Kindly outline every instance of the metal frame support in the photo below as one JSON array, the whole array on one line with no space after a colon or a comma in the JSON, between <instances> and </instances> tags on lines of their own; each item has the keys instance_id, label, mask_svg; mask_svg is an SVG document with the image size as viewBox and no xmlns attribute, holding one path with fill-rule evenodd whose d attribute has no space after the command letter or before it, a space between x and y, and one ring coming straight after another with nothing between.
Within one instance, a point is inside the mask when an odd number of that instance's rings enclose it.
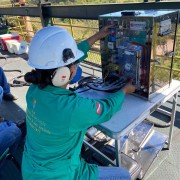
<instances>
[{"instance_id":1,"label":"metal frame support","mask_svg":"<svg viewBox=\"0 0 180 180\"><path fill-rule=\"evenodd\" d=\"M83 143L87 145L91 150L99 154L104 160L108 162L113 166L115 166L114 162L104 154L97 149L92 145L85 140L83 140Z\"/></svg>"},{"instance_id":2,"label":"metal frame support","mask_svg":"<svg viewBox=\"0 0 180 180\"><path fill-rule=\"evenodd\" d=\"M121 146L120 141L121 143L121 138L117 140L115 140L116 157L116 166L120 167L121 165Z\"/></svg>"},{"instance_id":3,"label":"metal frame support","mask_svg":"<svg viewBox=\"0 0 180 180\"><path fill-rule=\"evenodd\" d=\"M38 6L40 11L40 15L42 26L45 27L52 24L51 18L47 15L46 10L45 6L46 7L51 6L51 3L47 0L39 0Z\"/></svg>"},{"instance_id":4,"label":"metal frame support","mask_svg":"<svg viewBox=\"0 0 180 180\"><path fill-rule=\"evenodd\" d=\"M173 102L171 116L171 123L169 132L168 147L166 148L170 149L172 140L173 130L175 119L176 112L177 102L178 93L176 93L173 97Z\"/></svg>"},{"instance_id":5,"label":"metal frame support","mask_svg":"<svg viewBox=\"0 0 180 180\"><path fill-rule=\"evenodd\" d=\"M20 7L4 8L0 8L0 15L9 15L20 16L41 17L42 15L43 24L44 26L48 24L51 17L57 18L86 19L97 20L99 15L118 11L127 10L144 10L161 9L168 10L166 9L177 10L179 6L180 8L180 1L174 2L149 2L137 3L121 4L115 3L117 4L109 4L89 5L85 5L63 6L51 6L49 2L44 0L39 2L39 7L30 7L26 6Z\"/></svg>"}]
</instances>

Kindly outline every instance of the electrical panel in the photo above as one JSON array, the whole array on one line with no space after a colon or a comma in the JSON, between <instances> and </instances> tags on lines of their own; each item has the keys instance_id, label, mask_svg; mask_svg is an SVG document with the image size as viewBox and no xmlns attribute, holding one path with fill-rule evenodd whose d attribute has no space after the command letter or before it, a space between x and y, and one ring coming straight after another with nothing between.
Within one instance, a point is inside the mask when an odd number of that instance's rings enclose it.
<instances>
[{"instance_id":1,"label":"electrical panel","mask_svg":"<svg viewBox=\"0 0 180 180\"><path fill-rule=\"evenodd\" d=\"M171 79L176 36L176 32L178 20L178 11L164 11L149 10L145 11L124 11L107 14L99 16L99 29L106 25L113 25L109 27L110 34L106 37L100 40L100 46L102 66L102 75L104 83L108 84L113 81L122 81L127 82L131 80L133 81L137 88L134 94L147 99L151 99L156 94L161 92L170 85Z\"/></svg>"}]
</instances>

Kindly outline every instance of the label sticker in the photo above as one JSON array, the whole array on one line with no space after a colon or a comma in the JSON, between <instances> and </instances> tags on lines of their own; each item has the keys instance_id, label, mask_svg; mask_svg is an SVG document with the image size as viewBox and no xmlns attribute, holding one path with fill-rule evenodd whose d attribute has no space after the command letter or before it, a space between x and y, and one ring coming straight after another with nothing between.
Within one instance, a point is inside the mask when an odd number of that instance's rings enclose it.
<instances>
[{"instance_id":1,"label":"label sticker","mask_svg":"<svg viewBox=\"0 0 180 180\"><path fill-rule=\"evenodd\" d=\"M109 49L113 50L114 48L114 43L112 42L108 42L108 49Z\"/></svg>"},{"instance_id":2,"label":"label sticker","mask_svg":"<svg viewBox=\"0 0 180 180\"><path fill-rule=\"evenodd\" d=\"M160 34L164 34L166 32L170 32L171 30L171 19L168 19L160 22L160 27L159 32Z\"/></svg>"},{"instance_id":3,"label":"label sticker","mask_svg":"<svg viewBox=\"0 0 180 180\"><path fill-rule=\"evenodd\" d=\"M101 114L101 106L99 102L96 102L96 112L97 114Z\"/></svg>"},{"instance_id":4,"label":"label sticker","mask_svg":"<svg viewBox=\"0 0 180 180\"><path fill-rule=\"evenodd\" d=\"M142 21L130 21L130 29L133 30L145 30L146 26L146 22Z\"/></svg>"}]
</instances>

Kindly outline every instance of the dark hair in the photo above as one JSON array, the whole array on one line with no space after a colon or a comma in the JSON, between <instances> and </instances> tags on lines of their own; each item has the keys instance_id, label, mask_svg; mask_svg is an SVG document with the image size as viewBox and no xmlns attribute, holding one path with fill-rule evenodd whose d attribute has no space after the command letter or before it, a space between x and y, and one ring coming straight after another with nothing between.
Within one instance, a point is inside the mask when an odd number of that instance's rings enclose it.
<instances>
[{"instance_id":1,"label":"dark hair","mask_svg":"<svg viewBox=\"0 0 180 180\"><path fill-rule=\"evenodd\" d=\"M26 82L35 84L36 85L41 89L42 89L49 85L52 85L52 78L51 78L53 74L56 69L51 69L45 70L47 69L43 70L45 69L34 69L36 70L32 70L32 71L25 74L24 78Z\"/></svg>"}]
</instances>

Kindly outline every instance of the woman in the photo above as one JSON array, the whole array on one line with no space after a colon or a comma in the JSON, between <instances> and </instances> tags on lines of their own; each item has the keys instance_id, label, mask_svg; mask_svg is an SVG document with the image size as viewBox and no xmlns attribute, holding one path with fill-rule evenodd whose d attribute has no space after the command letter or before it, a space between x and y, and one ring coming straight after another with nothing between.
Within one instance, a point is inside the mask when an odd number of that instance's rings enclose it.
<instances>
[{"instance_id":1,"label":"woman","mask_svg":"<svg viewBox=\"0 0 180 180\"><path fill-rule=\"evenodd\" d=\"M78 179L87 180L102 179L103 174L107 173L107 177L111 176L120 178L131 179L128 171L122 168L117 167L109 168L105 170L93 164L88 164L81 159L80 152L84 135L88 127L107 121L121 108L126 93L132 93L136 88L130 84L126 85L123 89L115 93L109 98L100 100L83 98L79 96L76 93L66 89L68 84L76 74L77 68L76 64L80 62L87 57L87 53L92 45L98 40L108 35L109 33L108 28L111 26L107 26L103 28L97 33L91 37L77 45L71 35L63 28L53 26L44 28L35 35L30 45L29 52L29 57L28 64L35 69L25 75L25 80L32 84L29 89L26 96L27 104L27 136L23 156L22 170L24 180L31 179L56 179L71 180Z\"/></svg>"}]
</instances>

